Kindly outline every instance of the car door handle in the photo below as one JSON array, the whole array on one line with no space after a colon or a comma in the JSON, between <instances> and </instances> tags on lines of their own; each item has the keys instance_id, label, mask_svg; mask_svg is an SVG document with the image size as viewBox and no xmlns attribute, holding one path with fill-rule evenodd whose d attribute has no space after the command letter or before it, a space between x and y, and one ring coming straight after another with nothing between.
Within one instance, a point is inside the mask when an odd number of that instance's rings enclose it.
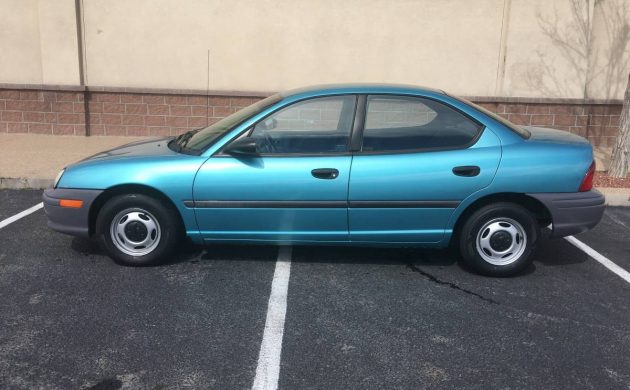
<instances>
[{"instance_id":1,"label":"car door handle","mask_svg":"<svg viewBox=\"0 0 630 390\"><path fill-rule=\"evenodd\" d=\"M338 177L340 172L336 169L332 168L319 168L317 169L313 169L311 172L312 176L319 179L334 179Z\"/></svg>"},{"instance_id":2,"label":"car door handle","mask_svg":"<svg viewBox=\"0 0 630 390\"><path fill-rule=\"evenodd\" d=\"M477 176L480 172L480 167L476 166L460 166L452 168L452 172L456 175L459 176L468 177L472 177Z\"/></svg>"}]
</instances>

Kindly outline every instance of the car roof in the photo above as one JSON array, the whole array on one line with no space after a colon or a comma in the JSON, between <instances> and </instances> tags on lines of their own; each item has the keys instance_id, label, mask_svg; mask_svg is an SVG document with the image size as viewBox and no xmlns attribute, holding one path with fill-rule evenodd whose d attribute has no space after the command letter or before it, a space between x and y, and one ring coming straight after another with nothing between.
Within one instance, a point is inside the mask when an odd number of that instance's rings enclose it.
<instances>
[{"instance_id":1,"label":"car roof","mask_svg":"<svg viewBox=\"0 0 630 390\"><path fill-rule=\"evenodd\" d=\"M307 96L314 96L330 94L341 94L345 93L358 94L418 94L422 95L427 94L438 94L445 95L444 91L425 87L403 84L357 83L355 84L350 83L346 84L330 84L318 85L288 90L281 93L282 97Z\"/></svg>"}]
</instances>

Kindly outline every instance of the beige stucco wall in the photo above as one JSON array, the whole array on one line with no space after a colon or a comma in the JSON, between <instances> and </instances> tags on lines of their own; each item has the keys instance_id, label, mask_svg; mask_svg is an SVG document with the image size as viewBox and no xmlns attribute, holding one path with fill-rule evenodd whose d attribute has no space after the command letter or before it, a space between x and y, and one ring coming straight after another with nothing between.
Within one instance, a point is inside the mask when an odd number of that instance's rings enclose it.
<instances>
[{"instance_id":1,"label":"beige stucco wall","mask_svg":"<svg viewBox=\"0 0 630 390\"><path fill-rule=\"evenodd\" d=\"M37 4L37 0L2 0L0 11L0 82L9 82L41 83L42 79L40 43L39 36L39 20Z\"/></svg>"},{"instance_id":2,"label":"beige stucco wall","mask_svg":"<svg viewBox=\"0 0 630 390\"><path fill-rule=\"evenodd\" d=\"M491 96L571 97L618 98L622 96L629 69L628 41L610 40L611 23L620 31L630 22L630 4L625 0L581 0L573 8L570 0L230 0L83 0L85 27L85 80L92 86L205 89L207 81L207 53L210 49L210 89L216 90L273 91L312 84L338 82L384 82L420 84L444 89L457 94ZM0 0L0 83L32 83L77 84L79 79L76 18L73 0ZM582 47L579 27L584 19L589 27L585 36L592 40L589 49Z\"/></svg>"},{"instance_id":3,"label":"beige stucco wall","mask_svg":"<svg viewBox=\"0 0 630 390\"><path fill-rule=\"evenodd\" d=\"M583 98L587 58L561 47L559 40L568 39L567 34L577 36L579 32L574 20L570 0L512 0L509 14L506 51L504 87L502 93L512 96L523 96L534 97L538 96ZM583 0L579 11L592 11L592 6Z\"/></svg>"},{"instance_id":4,"label":"beige stucco wall","mask_svg":"<svg viewBox=\"0 0 630 390\"><path fill-rule=\"evenodd\" d=\"M75 85L79 83L79 69L77 49L76 15L73 0L0 0L0 82L9 83L48 84L60 84Z\"/></svg>"},{"instance_id":5,"label":"beige stucco wall","mask_svg":"<svg viewBox=\"0 0 630 390\"><path fill-rule=\"evenodd\" d=\"M604 98L622 98L628 81L628 74L630 70L630 0L607 0L598 2L593 14L592 47L589 53L588 89L588 95Z\"/></svg>"},{"instance_id":6,"label":"beige stucco wall","mask_svg":"<svg viewBox=\"0 0 630 390\"><path fill-rule=\"evenodd\" d=\"M337 0L299 1L287 0L189 1L184 8L178 0L101 1L86 0L87 56L90 69L90 82L100 85L152 86L198 88L206 88L207 52L210 48L210 68L211 88L271 91L317 83L374 81L401 82L438 86L461 93L491 94L497 65L496 50L499 44L501 0L445 1ZM143 14L142 22L138 23L138 14Z\"/></svg>"},{"instance_id":7,"label":"beige stucco wall","mask_svg":"<svg viewBox=\"0 0 630 390\"><path fill-rule=\"evenodd\" d=\"M40 44L42 67L42 84L79 84L79 65L77 47L77 33L75 4L74 0L38 0Z\"/></svg>"},{"instance_id":8,"label":"beige stucco wall","mask_svg":"<svg viewBox=\"0 0 630 390\"><path fill-rule=\"evenodd\" d=\"M513 96L596 98L603 99L622 98L630 70L630 0L512 0L507 37L506 70L502 94Z\"/></svg>"}]
</instances>

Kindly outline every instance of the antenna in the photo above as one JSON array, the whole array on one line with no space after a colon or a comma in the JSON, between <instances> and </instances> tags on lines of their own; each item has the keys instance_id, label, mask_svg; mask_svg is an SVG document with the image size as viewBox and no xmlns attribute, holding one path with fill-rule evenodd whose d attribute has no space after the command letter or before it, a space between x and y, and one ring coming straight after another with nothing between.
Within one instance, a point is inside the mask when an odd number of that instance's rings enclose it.
<instances>
[{"instance_id":1,"label":"antenna","mask_svg":"<svg viewBox=\"0 0 630 390\"><path fill-rule=\"evenodd\" d=\"M207 100L206 109L206 116L207 122L206 126L209 126L209 107L210 93L209 95L210 87L210 49L208 49L207 52L207 87L206 96Z\"/></svg>"}]
</instances>

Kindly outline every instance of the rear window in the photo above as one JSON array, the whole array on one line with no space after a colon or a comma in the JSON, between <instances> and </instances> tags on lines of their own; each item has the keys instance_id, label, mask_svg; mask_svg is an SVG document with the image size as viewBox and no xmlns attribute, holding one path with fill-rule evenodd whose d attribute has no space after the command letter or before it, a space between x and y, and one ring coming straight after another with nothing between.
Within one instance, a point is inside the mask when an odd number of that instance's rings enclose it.
<instances>
[{"instance_id":1,"label":"rear window","mask_svg":"<svg viewBox=\"0 0 630 390\"><path fill-rule=\"evenodd\" d=\"M525 139L530 139L531 133L527 130L522 127L516 125L504 118L480 106L465 99L456 96L448 95L454 98L471 106L489 116L498 122L499 122L511 130L516 133L521 137Z\"/></svg>"}]
</instances>

